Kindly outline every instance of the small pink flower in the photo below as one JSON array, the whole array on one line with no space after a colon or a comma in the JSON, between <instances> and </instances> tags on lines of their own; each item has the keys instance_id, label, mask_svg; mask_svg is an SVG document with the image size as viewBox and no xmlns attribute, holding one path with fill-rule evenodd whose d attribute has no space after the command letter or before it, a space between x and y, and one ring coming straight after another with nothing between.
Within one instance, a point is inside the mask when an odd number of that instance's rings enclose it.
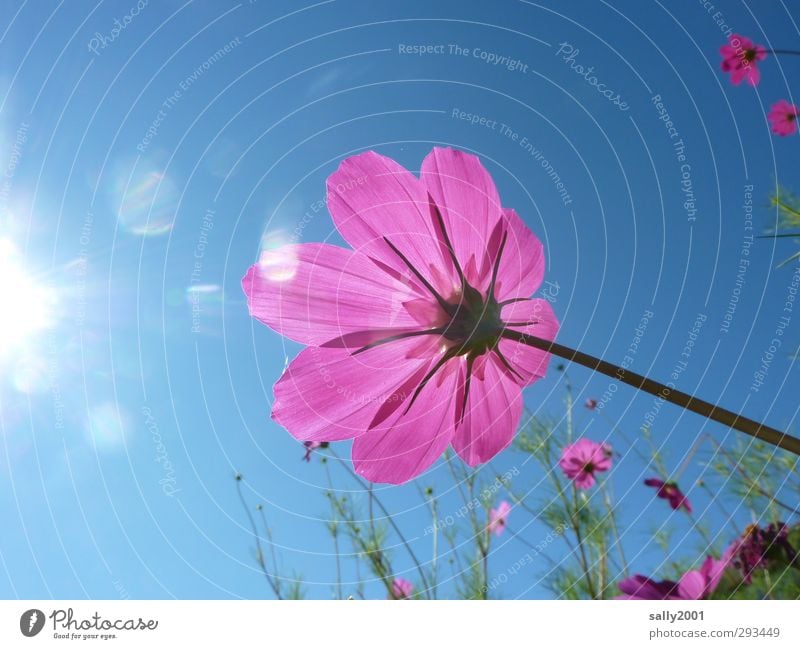
<instances>
[{"instance_id":1,"label":"small pink flower","mask_svg":"<svg viewBox=\"0 0 800 649\"><path fill-rule=\"evenodd\" d=\"M401 578L395 578L391 585L391 598L399 600L402 599L410 599L414 589L413 584L408 580Z\"/></svg>"},{"instance_id":2,"label":"small pink flower","mask_svg":"<svg viewBox=\"0 0 800 649\"><path fill-rule=\"evenodd\" d=\"M590 398L585 401L585 407L590 410L594 410L597 408L598 402L596 399Z\"/></svg>"},{"instance_id":3,"label":"small pink flower","mask_svg":"<svg viewBox=\"0 0 800 649\"><path fill-rule=\"evenodd\" d=\"M586 438L582 438L567 446L563 449L559 464L567 478L572 479L578 489L590 489L595 483L595 473L610 470L612 462L612 452L610 446L604 443L600 444Z\"/></svg>"},{"instance_id":4,"label":"small pink flower","mask_svg":"<svg viewBox=\"0 0 800 649\"><path fill-rule=\"evenodd\" d=\"M727 566L727 560L717 560L708 555L700 569L687 571L677 583L668 580L657 582L642 575L635 575L622 581L618 585L623 594L615 599L636 600L698 600L707 598L712 594L718 585L723 573Z\"/></svg>"},{"instance_id":5,"label":"small pink flower","mask_svg":"<svg viewBox=\"0 0 800 649\"><path fill-rule=\"evenodd\" d=\"M476 156L452 149L435 148L423 161L419 178L394 161L371 151L345 159L328 181L327 205L338 231L349 247L320 243L291 244L264 252L242 281L251 315L286 337L306 345L275 384L272 417L300 441L337 441L351 438L355 472L372 482L401 484L428 470L449 446L471 467L486 462L511 444L523 412L522 388L544 377L551 354L525 344L525 335L554 340L559 325L548 300L531 297L541 284L545 267L543 245L513 209L503 208L493 179Z\"/></svg>"},{"instance_id":6,"label":"small pink flower","mask_svg":"<svg viewBox=\"0 0 800 649\"><path fill-rule=\"evenodd\" d=\"M657 488L657 497L668 501L673 510L677 510L682 507L689 513L693 512L690 502L684 493L683 493L675 482L666 482L657 478L650 478L643 481L646 486Z\"/></svg>"},{"instance_id":7,"label":"small pink flower","mask_svg":"<svg viewBox=\"0 0 800 649\"><path fill-rule=\"evenodd\" d=\"M734 85L739 85L744 79L754 86L758 84L760 79L760 73L756 63L767 57L767 51L762 45L757 45L746 37L738 35L730 35L728 44L721 47L720 52L722 56L721 69L731 74L731 80Z\"/></svg>"},{"instance_id":8,"label":"small pink flower","mask_svg":"<svg viewBox=\"0 0 800 649\"><path fill-rule=\"evenodd\" d=\"M798 132L798 126L797 121L800 110L797 106L792 104L785 100L781 100L772 105L768 118L773 132L781 136L788 136Z\"/></svg>"},{"instance_id":9,"label":"small pink flower","mask_svg":"<svg viewBox=\"0 0 800 649\"><path fill-rule=\"evenodd\" d=\"M506 501L501 501L497 508L493 508L490 510L488 530L496 536L500 536L505 529L508 516L511 510L510 504Z\"/></svg>"}]
</instances>

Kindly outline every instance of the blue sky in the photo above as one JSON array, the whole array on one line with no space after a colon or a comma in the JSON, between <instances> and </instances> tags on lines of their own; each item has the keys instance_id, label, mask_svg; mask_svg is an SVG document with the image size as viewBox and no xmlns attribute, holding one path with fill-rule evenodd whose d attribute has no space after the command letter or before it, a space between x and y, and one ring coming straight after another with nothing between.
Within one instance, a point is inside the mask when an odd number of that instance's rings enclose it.
<instances>
[{"instance_id":1,"label":"blue sky","mask_svg":"<svg viewBox=\"0 0 800 649\"><path fill-rule=\"evenodd\" d=\"M704 2L365 2L121 2L15 4L0 21L0 197L0 237L32 283L46 293L47 323L27 323L0 359L0 517L0 596L8 598L213 598L270 596L251 556L253 541L233 483L235 472L245 475L248 502L264 502L285 571L303 574L309 596L328 597L335 574L330 541L324 531L326 477L320 462L302 463L302 447L270 419L271 386L300 347L251 320L238 283L261 249L294 239L342 243L323 204L325 179L346 156L373 148L415 171L432 145L455 146L478 154L495 178L504 204L515 209L546 245L548 280L558 284L554 307L562 323L558 341L621 363L644 316L652 312L630 368L669 381L698 318L703 322L677 387L781 428L794 428L799 383L791 356L800 343L795 314L757 392L752 382L775 335L795 268L775 266L793 251L791 241L757 240L749 249L747 272L737 278L744 242L775 224L768 200L777 180L796 187L797 139L772 137L764 115L773 101L792 98L790 81L800 60L768 58L759 87L732 87L718 66L727 26L773 48L797 48L799 19L780 3ZM588 435L609 441L624 455L612 477L624 521L665 512L639 484L651 473L610 427L613 421L633 439L653 407L653 399L621 385L600 415L582 411L577 422ZM701 431L731 443L738 435L666 404L656 413L652 433L675 468ZM416 484L378 491L420 553L429 546ZM553 371L524 394L532 412L560 414L564 377ZM506 597L547 597L538 566L529 566L503 587ZM579 368L569 369L577 401L601 396L610 382ZM508 451L497 459L496 468L521 467L518 487L526 492L543 477L534 464ZM625 541L643 549L633 567L650 573L661 559L635 525ZM506 538L497 550L497 570L513 563L525 549ZM418 483L442 491L452 482L439 464ZM519 514L514 526L536 544L547 532ZM333 471L338 489L357 489L344 470ZM738 299L728 327L724 318L735 292ZM410 566L397 550L397 569ZM594 75L610 99L586 78ZM697 492L701 513L709 499Z\"/></svg>"}]
</instances>

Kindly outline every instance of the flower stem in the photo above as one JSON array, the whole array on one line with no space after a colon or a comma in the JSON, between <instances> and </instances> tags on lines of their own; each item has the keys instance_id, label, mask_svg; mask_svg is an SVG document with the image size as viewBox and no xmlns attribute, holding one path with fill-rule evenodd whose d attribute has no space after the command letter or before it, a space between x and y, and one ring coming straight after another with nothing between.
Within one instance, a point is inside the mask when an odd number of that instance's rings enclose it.
<instances>
[{"instance_id":1,"label":"flower stem","mask_svg":"<svg viewBox=\"0 0 800 649\"><path fill-rule=\"evenodd\" d=\"M783 54L796 55L800 55L800 51L780 49L775 49L769 50L768 48L767 52L776 55Z\"/></svg>"},{"instance_id":2,"label":"flower stem","mask_svg":"<svg viewBox=\"0 0 800 649\"><path fill-rule=\"evenodd\" d=\"M613 364L557 343L509 329L503 331L503 337L537 348L606 375L679 406L800 456L800 439L685 393Z\"/></svg>"}]
</instances>

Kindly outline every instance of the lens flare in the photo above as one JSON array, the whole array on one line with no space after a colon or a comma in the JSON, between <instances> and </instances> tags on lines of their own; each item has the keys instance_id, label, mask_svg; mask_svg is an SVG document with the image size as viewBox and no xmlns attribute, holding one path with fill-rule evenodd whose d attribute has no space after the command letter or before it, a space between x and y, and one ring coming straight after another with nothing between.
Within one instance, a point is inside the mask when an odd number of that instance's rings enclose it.
<instances>
[{"instance_id":1,"label":"lens flare","mask_svg":"<svg viewBox=\"0 0 800 649\"><path fill-rule=\"evenodd\" d=\"M4 311L0 319L0 361L6 360L25 350L27 345L35 336L51 326L55 309L55 294L50 288L39 285L26 271L15 246L10 240L3 238L0 242L0 302Z\"/></svg>"},{"instance_id":2,"label":"lens flare","mask_svg":"<svg viewBox=\"0 0 800 649\"><path fill-rule=\"evenodd\" d=\"M118 220L121 227L131 233L142 236L156 236L168 233L173 228L179 196L178 187L169 177L149 164L140 162L133 171L123 165L116 173L116 179L111 187L113 204L117 210Z\"/></svg>"},{"instance_id":3,"label":"lens flare","mask_svg":"<svg viewBox=\"0 0 800 649\"><path fill-rule=\"evenodd\" d=\"M284 282L292 279L297 272L298 261L295 251L287 246L291 241L282 229L266 233L262 236L261 245L261 253L259 259L259 270L263 277L274 282Z\"/></svg>"}]
</instances>

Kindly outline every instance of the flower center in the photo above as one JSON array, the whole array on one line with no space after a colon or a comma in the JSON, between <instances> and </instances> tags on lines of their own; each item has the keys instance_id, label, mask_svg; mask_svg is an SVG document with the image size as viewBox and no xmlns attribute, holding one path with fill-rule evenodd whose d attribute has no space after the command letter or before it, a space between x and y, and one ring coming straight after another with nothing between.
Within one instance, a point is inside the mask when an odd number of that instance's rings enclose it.
<instances>
[{"instance_id":1,"label":"flower center","mask_svg":"<svg viewBox=\"0 0 800 649\"><path fill-rule=\"evenodd\" d=\"M756 56L756 50L754 49L747 49L749 50L745 50L744 56L744 60L748 62L751 62L755 60Z\"/></svg>"},{"instance_id":2,"label":"flower center","mask_svg":"<svg viewBox=\"0 0 800 649\"><path fill-rule=\"evenodd\" d=\"M465 289L447 302L449 321L442 334L445 339L453 344L453 349L460 355L468 355L473 358L492 350L496 347L502 335L503 323L500 317L500 307L492 295L485 299L479 291L465 283Z\"/></svg>"}]
</instances>

